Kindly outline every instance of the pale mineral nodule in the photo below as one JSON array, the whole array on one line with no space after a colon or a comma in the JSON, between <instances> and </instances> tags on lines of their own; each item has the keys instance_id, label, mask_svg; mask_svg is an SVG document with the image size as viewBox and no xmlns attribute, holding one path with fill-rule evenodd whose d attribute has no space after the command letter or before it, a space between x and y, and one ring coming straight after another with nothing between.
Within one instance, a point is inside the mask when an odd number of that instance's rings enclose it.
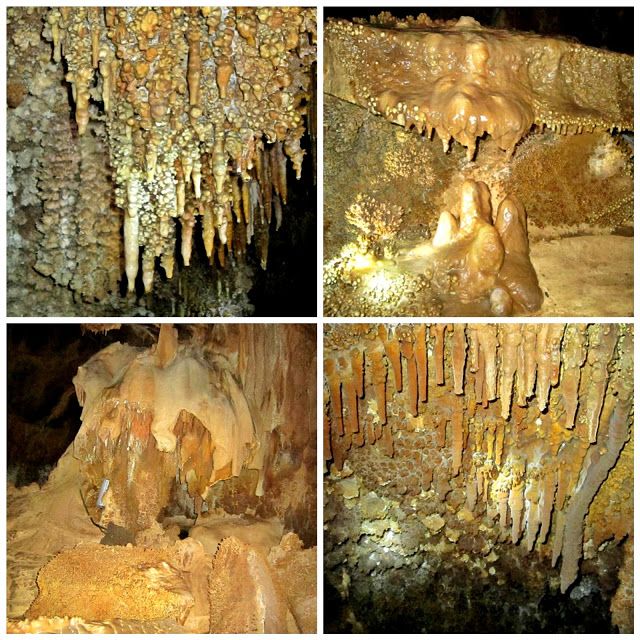
<instances>
[{"instance_id":1,"label":"pale mineral nodule","mask_svg":"<svg viewBox=\"0 0 640 640\"><path fill-rule=\"evenodd\" d=\"M514 623L521 632L538 623L526 608L549 592L574 603L594 579L608 595L601 605L620 630L632 631L632 590L629 564L633 546L633 327L627 324L327 324L324 338L325 580L341 597L324 624L378 632L400 624L403 630L462 629L488 606L498 616L502 598L508 607L524 607ZM431 589L438 589L438 602L405 603ZM486 631L505 628L506 618L478 623ZM452 604L468 599L462 618ZM351 588L345 589L345 571Z\"/></svg>"}]
</instances>

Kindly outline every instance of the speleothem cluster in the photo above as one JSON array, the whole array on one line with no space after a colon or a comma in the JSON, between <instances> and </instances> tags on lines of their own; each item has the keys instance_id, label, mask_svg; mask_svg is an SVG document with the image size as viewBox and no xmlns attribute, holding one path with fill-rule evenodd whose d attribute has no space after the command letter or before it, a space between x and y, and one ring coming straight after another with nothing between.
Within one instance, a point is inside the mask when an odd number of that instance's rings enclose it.
<instances>
[{"instance_id":1,"label":"speleothem cluster","mask_svg":"<svg viewBox=\"0 0 640 640\"><path fill-rule=\"evenodd\" d=\"M132 344L106 340L109 345L97 352L80 366L64 398L74 391L82 411L80 428L43 484L8 485L7 531L8 549L7 613L11 632L104 633L199 632L224 633L316 631L316 552L313 548L317 534L316 503L316 376L315 327L300 324L220 324L173 325L82 325L83 331L105 333L118 329Z\"/></svg>"},{"instance_id":2,"label":"speleothem cluster","mask_svg":"<svg viewBox=\"0 0 640 640\"><path fill-rule=\"evenodd\" d=\"M464 531L468 546L477 534L486 544L493 528L499 528L495 541L510 541L550 557L554 566L561 556L560 586L563 593L575 581L582 556L585 523L590 507L632 434L633 332L628 325L399 324L391 325L334 325L326 330L324 368L324 457L333 482L362 483L362 494L372 490L378 499L396 500L423 518L424 526L437 533L446 526ZM625 508L612 502L605 517L600 513L601 504L592 515L597 524L589 535L599 544L609 535L597 530L614 528L610 535L619 541L629 532L615 525ZM630 500L631 494L612 473L613 491ZM394 523L377 523L381 536Z\"/></svg>"},{"instance_id":3,"label":"speleothem cluster","mask_svg":"<svg viewBox=\"0 0 640 640\"><path fill-rule=\"evenodd\" d=\"M284 431L278 433L280 411L295 411L278 369L283 363L283 353L300 335L295 332L268 331L244 332L243 358L234 365L219 351L205 359L201 349L178 344L177 330L164 323L156 347L145 350L117 342L102 350L80 367L73 381L82 411L82 425L73 443L73 455L82 462L84 489L89 504L103 503L102 509L92 508L95 518L137 531L149 528L176 495L196 515L201 514L204 502L224 498L212 498L214 485L231 478L238 478L244 470L255 470L243 476L247 494L264 497L266 489L275 485L271 476L275 441L289 437ZM261 388L266 379L279 385L278 396L263 399ZM271 367L268 378L248 356L255 351L261 354L259 360ZM109 491L98 499L105 478ZM265 340L275 353L263 353ZM305 410L312 405L312 396L308 395ZM234 345L239 338L235 336L229 339Z\"/></svg>"},{"instance_id":4,"label":"speleothem cluster","mask_svg":"<svg viewBox=\"0 0 640 640\"><path fill-rule=\"evenodd\" d=\"M511 156L516 145L535 125L541 129L547 127L561 134L575 134L596 129L633 130L633 60L632 56L606 52L559 39L485 28L469 16L450 21L431 20L425 13L415 18L397 19L387 13L382 13L369 22L329 21L325 33L325 91L366 108L394 122L430 136L435 130L447 152L453 139L466 147L469 160L474 157L478 138L487 133Z\"/></svg>"},{"instance_id":5,"label":"speleothem cluster","mask_svg":"<svg viewBox=\"0 0 640 640\"><path fill-rule=\"evenodd\" d=\"M536 239L568 235L567 226L596 225L589 235L606 234L632 221L632 148L625 133L633 129L633 57L589 47L564 39L483 27L468 16L452 21L433 20L425 15L400 20L386 13L364 20L328 19L324 33L325 148L325 239L324 298L326 315L344 316L443 315L522 315L538 312L548 292L553 306L560 296L550 276L551 247L538 247L538 270L547 269L539 284L529 254L526 217L535 224ZM368 253L349 223L354 200L365 197L392 209L399 205L405 211L400 225L385 245L386 265ZM493 250L474 233L465 234L461 211L470 180L487 191L484 236L501 235L501 210L509 212L512 229L506 242L493 240ZM505 257L505 272L490 285L487 272L498 273L501 252ZM489 249L479 262L473 252L483 245ZM393 295L377 295L384 288L393 289ZM438 249L444 237L448 250Z\"/></svg>"},{"instance_id":6,"label":"speleothem cluster","mask_svg":"<svg viewBox=\"0 0 640 640\"><path fill-rule=\"evenodd\" d=\"M14 30L13 45L22 48L32 46L31 36L49 41L51 69L65 69L69 100L59 100L59 109L71 111L76 125L72 136L61 131L61 146L44 159L49 174L39 176L46 213L38 227L45 237L38 253L37 269L60 284L99 299L114 289L122 274L122 254L129 292L133 291L140 268L145 291L151 291L157 260L171 279L177 257L187 267L191 259L194 226L200 218L205 255L223 265L228 261L242 260L248 244L255 243L261 266L266 269L270 226L279 228L287 198L287 157L299 179L305 150L300 147L313 92L310 70L316 56L316 9L290 7L266 8L102 8L64 7L13 12ZM82 253L84 247L99 244L98 261L110 263L104 281L95 286L87 283L78 264L93 257ZM26 94L40 91L14 67L10 75L11 105L17 108ZM95 135L100 145L106 138L110 167L102 159L97 168L88 165L75 147L90 146ZM70 199L58 185L65 171L71 177ZM85 201L75 202L75 181L79 181L86 192ZM112 183L102 179L95 190L91 188L95 174L111 173ZM35 34L29 35L28 29L40 26ZM116 245L106 252L104 242ZM119 235L124 234L124 252Z\"/></svg>"}]
</instances>

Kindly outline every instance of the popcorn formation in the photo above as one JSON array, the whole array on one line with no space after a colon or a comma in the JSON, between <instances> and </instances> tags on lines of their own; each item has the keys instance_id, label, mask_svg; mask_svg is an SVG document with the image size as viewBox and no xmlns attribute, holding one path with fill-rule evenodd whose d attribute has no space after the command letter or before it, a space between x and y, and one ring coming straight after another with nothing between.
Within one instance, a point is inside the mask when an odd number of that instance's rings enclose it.
<instances>
[{"instance_id":1,"label":"popcorn formation","mask_svg":"<svg viewBox=\"0 0 640 640\"><path fill-rule=\"evenodd\" d=\"M140 261L145 292L151 291L157 257L168 278L173 276L177 235L176 218L180 223L180 255L185 266L189 266L196 218L201 217L203 242L209 259L216 255L222 266L230 256L241 256L255 238L262 267L266 269L269 227L273 216L279 228L287 198L287 156L300 179L304 151L300 145L311 95L310 67L315 60L316 21L314 8L68 8L49 9L45 18L44 37L51 41L53 62L66 64L78 134L84 137L92 120L105 119L117 206L124 211L124 256L129 292L134 290Z\"/></svg>"}]
</instances>

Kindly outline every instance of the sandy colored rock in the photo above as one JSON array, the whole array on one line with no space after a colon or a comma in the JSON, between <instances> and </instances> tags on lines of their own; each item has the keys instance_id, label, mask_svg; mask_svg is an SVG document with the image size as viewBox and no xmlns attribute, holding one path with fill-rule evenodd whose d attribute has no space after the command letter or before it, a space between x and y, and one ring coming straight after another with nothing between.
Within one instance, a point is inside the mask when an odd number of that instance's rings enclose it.
<instances>
[{"instance_id":1,"label":"sandy colored rock","mask_svg":"<svg viewBox=\"0 0 640 640\"><path fill-rule=\"evenodd\" d=\"M316 577L317 557L317 548L303 549L301 540L293 533L287 533L282 538L279 545L271 550L268 558L275 578L286 598L300 633L317 633L317 581Z\"/></svg>"},{"instance_id":2,"label":"sandy colored rock","mask_svg":"<svg viewBox=\"0 0 640 640\"><path fill-rule=\"evenodd\" d=\"M130 547L111 547L87 544L59 554L41 570L38 576L38 596L27 612L27 618L77 616L90 620L100 620L114 618L149 620L169 618L181 622L185 621L190 610L194 605L194 598L184 577L176 566L178 559L177 547L171 550L155 550Z\"/></svg>"},{"instance_id":3,"label":"sandy colored rock","mask_svg":"<svg viewBox=\"0 0 640 640\"><path fill-rule=\"evenodd\" d=\"M265 555L234 538L227 538L220 546L214 560L209 586L209 593L211 604L211 618L210 633L285 633L297 631L297 626L287 604L285 597L280 588L274 581L271 569ZM228 589L231 583L237 586L233 589Z\"/></svg>"},{"instance_id":4,"label":"sandy colored rock","mask_svg":"<svg viewBox=\"0 0 640 640\"><path fill-rule=\"evenodd\" d=\"M251 517L208 514L201 514L198 518L195 525L189 530L189 537L201 543L207 553L215 555L219 545L225 538L232 537L259 550L264 554L268 554L271 548L279 545L283 532L283 523L276 518L265 521Z\"/></svg>"}]
</instances>

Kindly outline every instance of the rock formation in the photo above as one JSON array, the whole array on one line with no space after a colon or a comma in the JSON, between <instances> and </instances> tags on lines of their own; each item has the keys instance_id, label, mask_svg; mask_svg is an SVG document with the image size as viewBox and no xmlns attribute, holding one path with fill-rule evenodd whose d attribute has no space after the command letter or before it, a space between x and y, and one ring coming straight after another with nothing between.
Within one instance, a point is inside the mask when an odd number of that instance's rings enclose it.
<instances>
[{"instance_id":1,"label":"rock formation","mask_svg":"<svg viewBox=\"0 0 640 640\"><path fill-rule=\"evenodd\" d=\"M482 26L472 18L446 21L426 17L395 18L386 12L366 20L328 19L324 33L325 149L325 247L324 290L325 312L329 315L370 316L425 315L524 315L538 312L544 301L551 315L631 315L628 306L608 313L608 299L617 294L609 280L624 281L625 292L631 291L630 243L606 236L621 226L632 226L633 126L633 56L583 46L573 41ZM585 244L600 274L591 288L593 269L575 261L588 300L571 298L571 288L562 286L562 248L540 244L531 249L529 240L558 239L572 255L576 245ZM401 207L402 212L385 232L385 252L378 251L354 210L370 210L365 218L373 221ZM472 181L485 192L475 206L475 233L463 223L466 194ZM608 260L612 252L625 255L623 272ZM476 264L484 246L489 255L486 268ZM563 242L568 235L578 233L591 239ZM448 244L447 257L431 249Z\"/></svg>"},{"instance_id":2,"label":"rock formation","mask_svg":"<svg viewBox=\"0 0 640 640\"><path fill-rule=\"evenodd\" d=\"M113 341L80 366L73 382L82 410L80 429L44 485L8 486L8 612L11 632L209 632L236 632L235 616L251 622L251 631L276 629L283 632L315 632L316 520L315 339L313 328L297 325L180 325L179 329L167 324L143 328L158 339L150 349ZM86 325L87 332L120 331L119 325ZM244 567L249 574L240 580L237 567Z\"/></svg>"},{"instance_id":3,"label":"rock formation","mask_svg":"<svg viewBox=\"0 0 640 640\"><path fill-rule=\"evenodd\" d=\"M65 8L9 10L10 155L11 233L18 234L12 248L29 253L36 233L19 214L24 206L43 207L37 225L37 255L33 269L88 302L103 301L118 293L118 282L125 279L128 292L152 292L158 266L169 281L177 268L190 266L195 231L212 266L242 265L247 248L253 244L263 270L267 267L270 228L280 228L287 199L288 161L299 180L305 151L300 147L313 94L311 66L315 63L315 9L303 8ZM233 277L221 278L227 287L235 288ZM36 121L41 128L32 137Z\"/></svg>"},{"instance_id":4,"label":"rock formation","mask_svg":"<svg viewBox=\"0 0 640 640\"><path fill-rule=\"evenodd\" d=\"M500 324L330 325L325 331L325 424L324 428L326 577L338 590L345 570L361 595L369 588L376 590L412 567L444 564L446 556L484 580L492 562L523 564L546 562L547 574L536 564L536 570L551 586L557 578L561 594L581 579L580 562L604 576L606 571L592 568L609 545L616 546L632 535L632 478L633 329L628 325ZM560 561L559 578L550 567ZM626 477L627 489L621 488L620 477ZM465 594L464 584L458 584L459 595ZM524 590L530 580L523 576Z\"/></svg>"}]
</instances>

